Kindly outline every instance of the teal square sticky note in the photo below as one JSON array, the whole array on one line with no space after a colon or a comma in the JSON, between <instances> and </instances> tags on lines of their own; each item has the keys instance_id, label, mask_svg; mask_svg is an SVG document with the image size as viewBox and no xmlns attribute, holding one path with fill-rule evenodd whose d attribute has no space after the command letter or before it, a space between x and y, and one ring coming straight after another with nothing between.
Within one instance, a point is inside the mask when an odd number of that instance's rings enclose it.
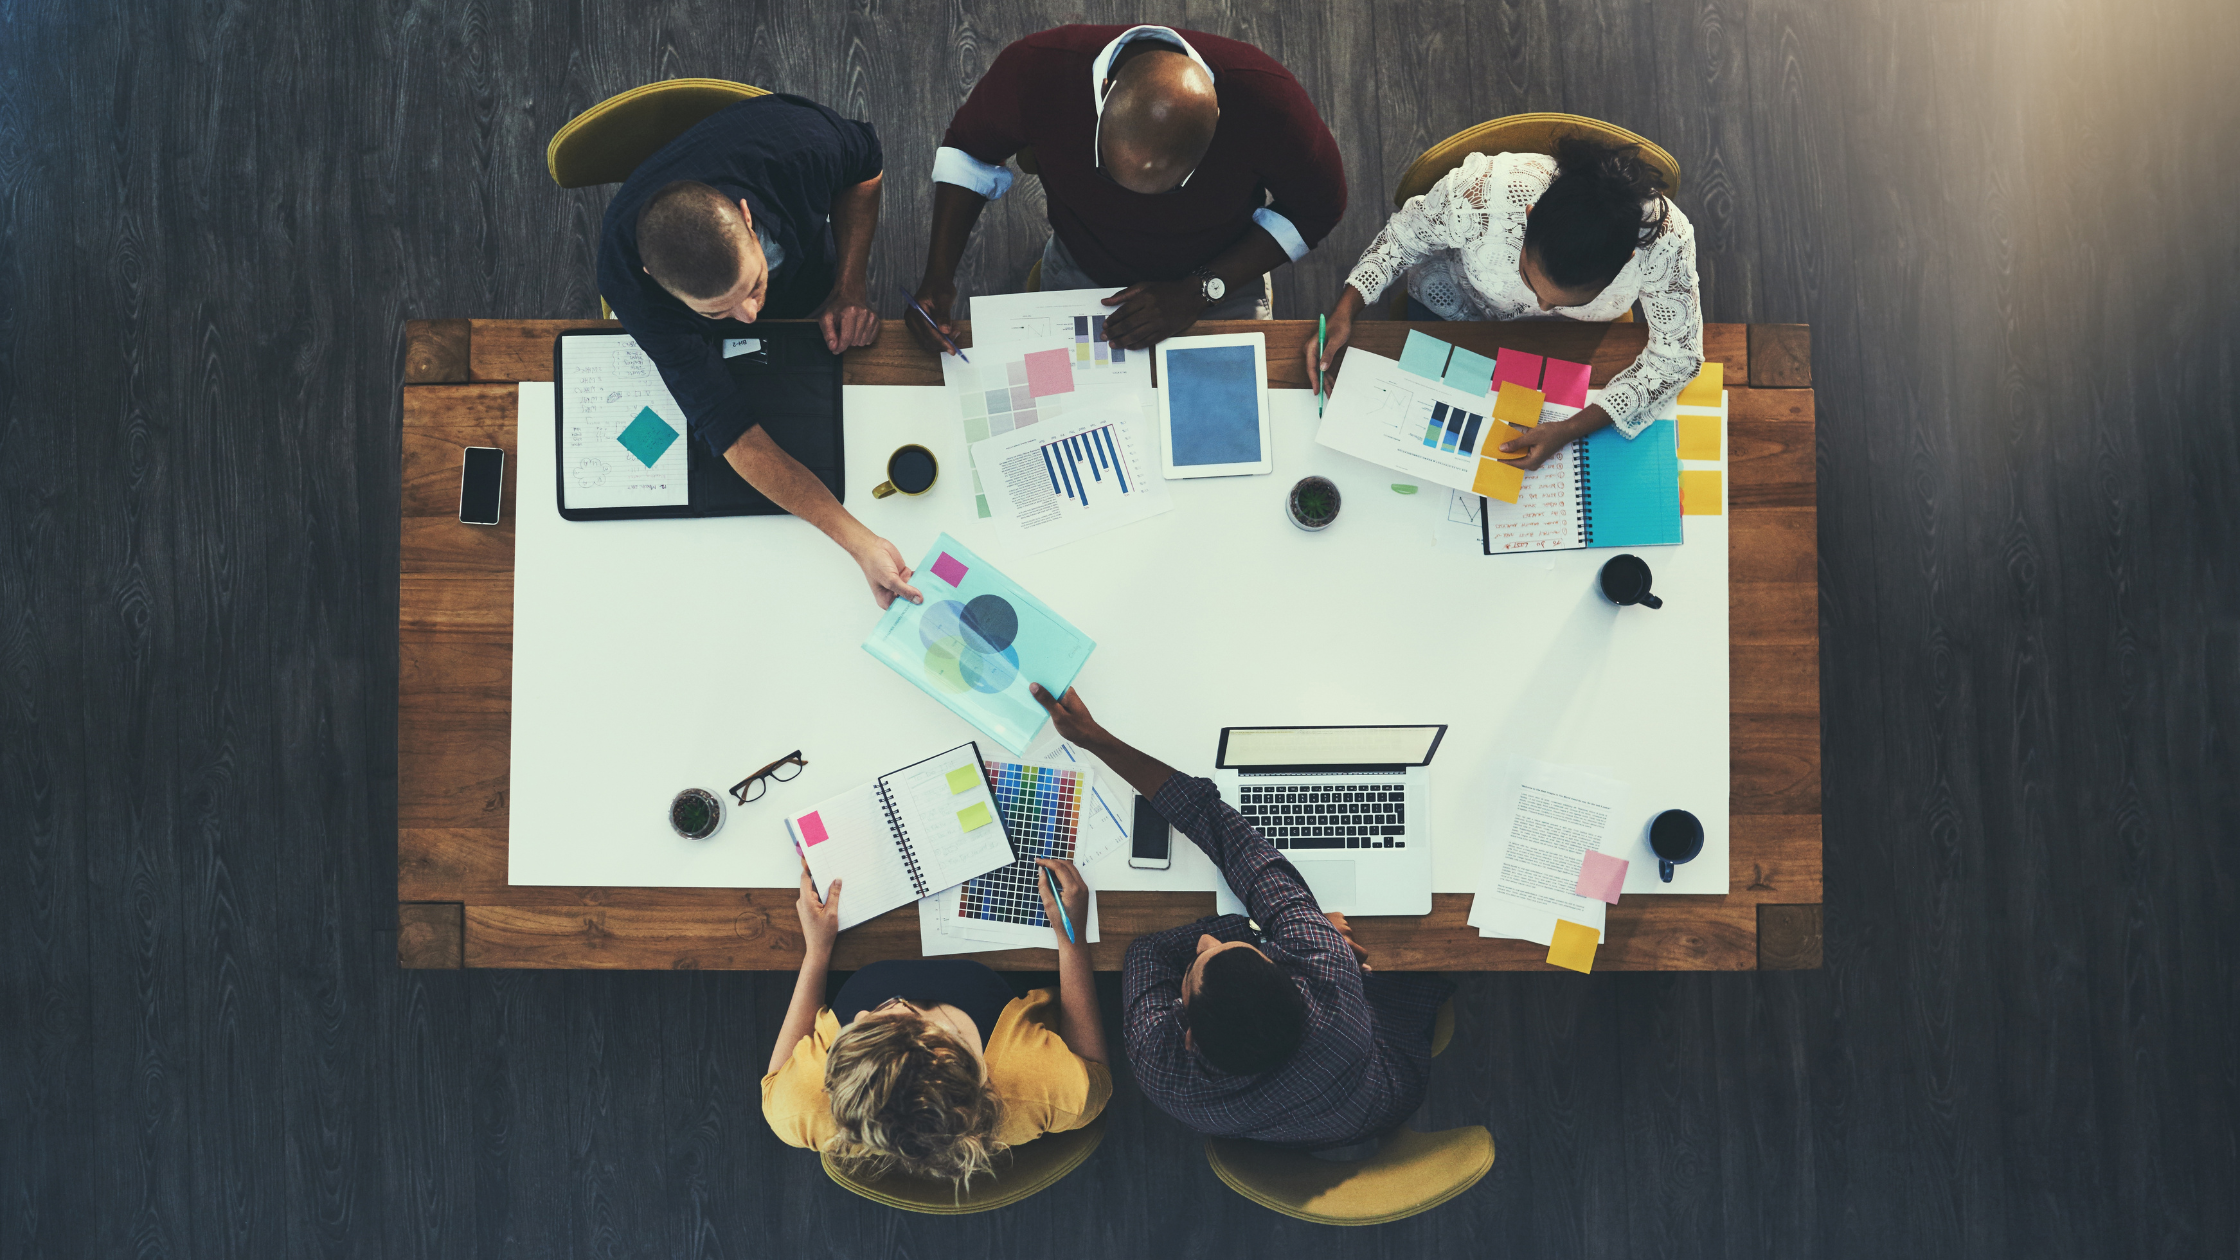
<instances>
[{"instance_id":1,"label":"teal square sticky note","mask_svg":"<svg viewBox=\"0 0 2240 1260\"><path fill-rule=\"evenodd\" d=\"M1490 390L1495 364L1494 360L1460 347L1456 347L1442 377L1443 383L1474 395L1487 394Z\"/></svg>"},{"instance_id":2,"label":"teal square sticky note","mask_svg":"<svg viewBox=\"0 0 2240 1260\"><path fill-rule=\"evenodd\" d=\"M647 468L652 468L679 436L678 432L649 407L642 409L632 421L618 436L617 440Z\"/></svg>"},{"instance_id":3,"label":"teal square sticky note","mask_svg":"<svg viewBox=\"0 0 2240 1260\"><path fill-rule=\"evenodd\" d=\"M1440 380L1445 371L1451 347L1449 343L1427 335L1419 330L1410 330L1399 360L1399 366L1404 370L1433 381Z\"/></svg>"}]
</instances>

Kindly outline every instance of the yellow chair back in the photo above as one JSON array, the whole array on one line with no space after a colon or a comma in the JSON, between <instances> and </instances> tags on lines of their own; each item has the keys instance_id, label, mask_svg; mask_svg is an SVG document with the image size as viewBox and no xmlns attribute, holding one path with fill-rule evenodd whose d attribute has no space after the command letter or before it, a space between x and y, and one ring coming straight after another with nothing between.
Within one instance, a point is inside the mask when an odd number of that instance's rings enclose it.
<instances>
[{"instance_id":1,"label":"yellow chair back","mask_svg":"<svg viewBox=\"0 0 2240 1260\"><path fill-rule=\"evenodd\" d=\"M1298 1151L1241 1140L1209 1138L1204 1142L1208 1161L1216 1175L1231 1189L1273 1211L1302 1220L1329 1225L1354 1226L1388 1223L1424 1212L1461 1194L1491 1170L1495 1155L1490 1132L1481 1125L1427 1133L1401 1129L1387 1136L1371 1158L1353 1163L1329 1162Z\"/></svg>"},{"instance_id":2,"label":"yellow chair back","mask_svg":"<svg viewBox=\"0 0 2240 1260\"><path fill-rule=\"evenodd\" d=\"M1638 145L1641 157L1664 181L1668 195L1679 192L1681 175L1677 162L1659 146L1623 128L1583 116L1555 113L1534 113L1508 116L1478 124L1446 138L1424 151L1401 176L1393 197L1395 208L1424 193L1472 153L1528 152L1553 155L1560 140L1575 135L1618 146Z\"/></svg>"},{"instance_id":3,"label":"yellow chair back","mask_svg":"<svg viewBox=\"0 0 2240 1260\"><path fill-rule=\"evenodd\" d=\"M1061 1180L1089 1157L1101 1142L1106 1124L1102 1116L1081 1129L1048 1135L1009 1150L993 1178L979 1178L961 1197L950 1183L891 1176L868 1182L854 1179L837 1168L828 1156L823 1158L823 1167L832 1181L857 1194L890 1207L929 1214L958 1215L989 1211L1023 1200Z\"/></svg>"},{"instance_id":4,"label":"yellow chair back","mask_svg":"<svg viewBox=\"0 0 2240 1260\"><path fill-rule=\"evenodd\" d=\"M770 94L767 89L718 79L691 78L667 80L637 87L604 100L576 116L553 136L547 148L548 171L560 187L577 188L624 181L644 160L702 120L736 101Z\"/></svg>"}]
</instances>

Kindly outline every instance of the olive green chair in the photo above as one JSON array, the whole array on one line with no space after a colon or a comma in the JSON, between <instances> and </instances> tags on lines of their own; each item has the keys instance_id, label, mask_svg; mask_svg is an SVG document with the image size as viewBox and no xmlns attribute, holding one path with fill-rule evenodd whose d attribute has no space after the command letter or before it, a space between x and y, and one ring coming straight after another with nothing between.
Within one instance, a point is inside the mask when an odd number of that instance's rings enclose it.
<instances>
[{"instance_id":1,"label":"olive green chair","mask_svg":"<svg viewBox=\"0 0 2240 1260\"><path fill-rule=\"evenodd\" d=\"M1647 139L1618 126L1582 116L1557 113L1534 113L1509 116L1481 123L1450 136L1427 149L1402 174L1392 199L1397 209L1428 190L1472 153L1528 152L1552 155L1561 139L1579 135L1605 144L1638 146L1641 158L1660 176L1668 194L1678 193L1681 181L1680 167L1667 151ZM1389 318L1404 319L1407 293L1403 285L1393 296ZM1617 322L1632 320L1630 311Z\"/></svg>"},{"instance_id":2,"label":"olive green chair","mask_svg":"<svg viewBox=\"0 0 2240 1260\"><path fill-rule=\"evenodd\" d=\"M626 180L639 164L694 125L736 101L770 94L767 89L718 79L692 78L667 80L634 88L606 99L577 115L551 137L547 151L548 172L560 187L574 189ZM602 318L612 318L612 313L602 296Z\"/></svg>"},{"instance_id":3,"label":"olive green chair","mask_svg":"<svg viewBox=\"0 0 2240 1260\"><path fill-rule=\"evenodd\" d=\"M1491 1169L1496 1154L1490 1132L1481 1125L1427 1133L1400 1128L1384 1137L1374 1155L1355 1162L1333 1162L1299 1151L1241 1140L1210 1138L1205 1141L1206 1157L1215 1174L1233 1190L1272 1211L1313 1223L1346 1226L1374 1225L1403 1219L1431 1209L1466 1191Z\"/></svg>"},{"instance_id":4,"label":"olive green chair","mask_svg":"<svg viewBox=\"0 0 2240 1260\"><path fill-rule=\"evenodd\" d=\"M823 1167L832 1180L848 1190L889 1207L928 1214L961 1215L993 1210L1024 1200L1064 1178L1088 1158L1102 1141L1106 1120L1101 1116L1081 1129L1048 1135L1009 1150L993 1178L981 1178L960 1195L950 1183L892 1175L873 1181L860 1181L839 1170L829 1157L823 1157Z\"/></svg>"}]
</instances>

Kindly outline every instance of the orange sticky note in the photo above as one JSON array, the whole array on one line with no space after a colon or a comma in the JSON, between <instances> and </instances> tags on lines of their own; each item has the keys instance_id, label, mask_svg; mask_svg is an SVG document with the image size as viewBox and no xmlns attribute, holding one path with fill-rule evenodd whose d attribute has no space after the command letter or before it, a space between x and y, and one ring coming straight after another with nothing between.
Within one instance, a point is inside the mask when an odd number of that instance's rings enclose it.
<instances>
[{"instance_id":1,"label":"orange sticky note","mask_svg":"<svg viewBox=\"0 0 2240 1260\"><path fill-rule=\"evenodd\" d=\"M1526 458L1529 452L1504 452L1499 449L1502 444L1523 436L1520 430L1498 421L1493 421L1488 424L1483 446L1480 452L1485 458L1518 460Z\"/></svg>"},{"instance_id":2,"label":"orange sticky note","mask_svg":"<svg viewBox=\"0 0 2240 1260\"><path fill-rule=\"evenodd\" d=\"M1715 408L1721 406L1723 390L1723 363L1705 362L1695 379L1681 390L1676 400L1679 405Z\"/></svg>"},{"instance_id":3,"label":"orange sticky note","mask_svg":"<svg viewBox=\"0 0 2240 1260\"><path fill-rule=\"evenodd\" d=\"M1679 460L1714 461L1720 458L1721 441L1720 418L1716 416L1696 415L1682 415L1677 418L1677 443Z\"/></svg>"},{"instance_id":4,"label":"orange sticky note","mask_svg":"<svg viewBox=\"0 0 2240 1260\"><path fill-rule=\"evenodd\" d=\"M1680 474L1680 495L1683 515L1717 516L1723 513L1722 473L1715 470L1683 470Z\"/></svg>"},{"instance_id":5,"label":"orange sticky note","mask_svg":"<svg viewBox=\"0 0 2240 1260\"><path fill-rule=\"evenodd\" d=\"M1599 933L1593 928L1559 918L1555 925L1547 958L1548 964L1584 973L1590 973L1599 940Z\"/></svg>"},{"instance_id":6,"label":"orange sticky note","mask_svg":"<svg viewBox=\"0 0 2240 1260\"><path fill-rule=\"evenodd\" d=\"M1523 427L1534 427L1538 424L1544 399L1542 391L1519 385L1512 381L1503 381L1497 394L1492 413L1495 419Z\"/></svg>"},{"instance_id":7,"label":"orange sticky note","mask_svg":"<svg viewBox=\"0 0 2240 1260\"><path fill-rule=\"evenodd\" d=\"M1481 459L1475 474L1472 487L1473 492L1488 498L1514 504L1520 496L1523 471L1516 466L1489 457Z\"/></svg>"}]
</instances>

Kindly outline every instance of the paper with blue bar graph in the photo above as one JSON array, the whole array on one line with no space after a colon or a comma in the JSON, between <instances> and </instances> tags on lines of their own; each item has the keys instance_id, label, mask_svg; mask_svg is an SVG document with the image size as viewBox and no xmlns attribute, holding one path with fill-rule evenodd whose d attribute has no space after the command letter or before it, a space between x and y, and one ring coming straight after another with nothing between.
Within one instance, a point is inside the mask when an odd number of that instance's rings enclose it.
<instances>
[{"instance_id":1,"label":"paper with blue bar graph","mask_svg":"<svg viewBox=\"0 0 2240 1260\"><path fill-rule=\"evenodd\" d=\"M1155 444L1142 407L1123 397L1077 405L1062 416L974 442L969 450L994 522L1018 550L1031 554L1167 512L1173 501L1154 454Z\"/></svg>"},{"instance_id":2,"label":"paper with blue bar graph","mask_svg":"<svg viewBox=\"0 0 2240 1260\"><path fill-rule=\"evenodd\" d=\"M1494 401L1483 391L1475 393L1407 370L1402 364L1355 347L1349 350L1316 434L1317 443L1396 471L1411 479L1465 491L1473 490L1481 460L1496 457L1493 448L1515 432L1490 419Z\"/></svg>"}]
</instances>

